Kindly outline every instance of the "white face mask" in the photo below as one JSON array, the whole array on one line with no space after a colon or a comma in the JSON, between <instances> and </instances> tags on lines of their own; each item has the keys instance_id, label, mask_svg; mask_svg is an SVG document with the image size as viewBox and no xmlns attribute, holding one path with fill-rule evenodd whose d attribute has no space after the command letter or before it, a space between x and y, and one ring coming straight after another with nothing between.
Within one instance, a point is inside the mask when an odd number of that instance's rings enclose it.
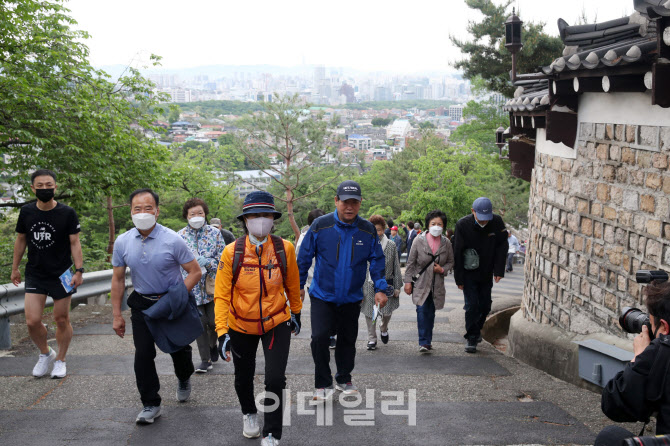
<instances>
[{"instance_id":1,"label":"white face mask","mask_svg":"<svg viewBox=\"0 0 670 446\"><path fill-rule=\"evenodd\" d=\"M434 237L438 237L442 234L443 230L443 227L441 226L431 226L429 229L430 234Z\"/></svg>"},{"instance_id":2,"label":"white face mask","mask_svg":"<svg viewBox=\"0 0 670 446\"><path fill-rule=\"evenodd\" d=\"M153 227L156 223L156 215L148 213L138 213L132 215L132 220L134 224L138 230L147 230Z\"/></svg>"},{"instance_id":3,"label":"white face mask","mask_svg":"<svg viewBox=\"0 0 670 446\"><path fill-rule=\"evenodd\" d=\"M190 219L189 218L188 222L191 227L195 229L198 229L204 226L205 222L205 218L203 217L194 217Z\"/></svg>"},{"instance_id":4,"label":"white face mask","mask_svg":"<svg viewBox=\"0 0 670 446\"><path fill-rule=\"evenodd\" d=\"M246 222L249 233L259 239L265 238L270 232L273 226L274 222L274 218L258 217L259 218L249 219Z\"/></svg>"},{"instance_id":5,"label":"white face mask","mask_svg":"<svg viewBox=\"0 0 670 446\"><path fill-rule=\"evenodd\" d=\"M482 224L481 222L477 221L478 225L482 228L485 228L488 223L488 221L486 221Z\"/></svg>"}]
</instances>

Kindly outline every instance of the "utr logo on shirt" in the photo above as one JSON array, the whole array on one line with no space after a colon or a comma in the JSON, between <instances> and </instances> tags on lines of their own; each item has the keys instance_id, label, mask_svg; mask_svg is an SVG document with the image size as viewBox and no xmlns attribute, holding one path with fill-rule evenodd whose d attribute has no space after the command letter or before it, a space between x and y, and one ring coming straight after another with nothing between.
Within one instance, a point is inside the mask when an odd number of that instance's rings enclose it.
<instances>
[{"instance_id":1,"label":"utr logo on shirt","mask_svg":"<svg viewBox=\"0 0 670 446\"><path fill-rule=\"evenodd\" d=\"M50 223L44 222L39 222L31 225L30 231L32 234L31 243L38 249L45 249L51 247L55 242L55 236L56 230Z\"/></svg>"}]
</instances>

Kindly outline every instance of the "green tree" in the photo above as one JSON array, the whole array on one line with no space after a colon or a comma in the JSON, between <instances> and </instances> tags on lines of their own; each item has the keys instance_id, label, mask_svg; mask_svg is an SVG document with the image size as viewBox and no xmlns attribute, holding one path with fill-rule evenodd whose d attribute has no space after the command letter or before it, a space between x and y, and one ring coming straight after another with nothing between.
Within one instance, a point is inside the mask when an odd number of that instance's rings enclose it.
<instances>
[{"instance_id":1,"label":"green tree","mask_svg":"<svg viewBox=\"0 0 670 446\"><path fill-rule=\"evenodd\" d=\"M171 124L180 120L181 111L181 107L177 104L173 104L170 108L169 110L168 119L169 123Z\"/></svg>"},{"instance_id":2,"label":"green tree","mask_svg":"<svg viewBox=\"0 0 670 446\"><path fill-rule=\"evenodd\" d=\"M390 124L392 120L392 118L373 118L371 121L372 125L378 127L384 127Z\"/></svg>"},{"instance_id":3,"label":"green tree","mask_svg":"<svg viewBox=\"0 0 670 446\"><path fill-rule=\"evenodd\" d=\"M504 35L505 31L504 23L511 14L509 8L513 1L506 0L498 6L491 0L465 0L466 4L472 9L476 10L484 16L480 22L470 21L467 29L473 39L464 40L451 36L450 41L459 48L466 58L455 63L454 67L463 70L464 76L467 80L479 75L485 80L488 90L501 93L509 97L513 96L514 88L511 83L509 73L512 66L511 59L511 54L505 47ZM563 49L563 44L560 38L551 36L544 32L544 23L526 22L523 28L523 40L524 46L518 57L517 66L518 73L525 73L534 72L538 66L550 64Z\"/></svg>"},{"instance_id":4,"label":"green tree","mask_svg":"<svg viewBox=\"0 0 670 446\"><path fill-rule=\"evenodd\" d=\"M436 127L432 122L428 121L423 121L418 124L420 129L435 129Z\"/></svg>"},{"instance_id":5,"label":"green tree","mask_svg":"<svg viewBox=\"0 0 670 446\"><path fill-rule=\"evenodd\" d=\"M490 153L498 153L499 149L495 144L496 130L501 126L506 129L509 125L509 116L501 113L501 109L497 104L490 100L484 101L473 101L467 103L463 111L463 115L468 119L468 122L458 127L450 136L451 141L464 143L467 141L472 141Z\"/></svg>"},{"instance_id":6,"label":"green tree","mask_svg":"<svg viewBox=\"0 0 670 446\"><path fill-rule=\"evenodd\" d=\"M272 177L272 181L281 185L281 193L275 193L275 198L286 203L287 215L296 238L299 236L300 231L295 219L294 211L295 203L316 193L329 184L335 176L328 176L327 159L329 155L334 155L334 150L326 145L327 127L328 123L323 121L323 113L312 117L301 101L298 95L282 96L275 94L273 102L264 102L265 110L247 119L240 121L241 134L237 141L237 148L243 153L250 164ZM311 184L314 188L309 192L300 194L300 185Z\"/></svg>"}]
</instances>

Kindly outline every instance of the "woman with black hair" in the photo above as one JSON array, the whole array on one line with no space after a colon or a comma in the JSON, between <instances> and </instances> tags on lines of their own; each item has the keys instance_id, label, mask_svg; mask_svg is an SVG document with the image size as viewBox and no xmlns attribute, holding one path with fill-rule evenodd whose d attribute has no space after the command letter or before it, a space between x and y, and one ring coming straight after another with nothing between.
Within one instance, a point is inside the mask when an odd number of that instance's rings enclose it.
<instances>
[{"instance_id":1,"label":"woman with black hair","mask_svg":"<svg viewBox=\"0 0 670 446\"><path fill-rule=\"evenodd\" d=\"M443 233L447 220L446 214L438 209L428 213L425 218L425 226L427 230L418 235L413 242L408 258L405 276L405 293L412 295L413 302L416 306L419 341L419 352L424 353L432 351L432 334L434 325L435 311L444 308L446 291L444 282L444 278L454 266L454 258L451 243Z\"/></svg>"}]
</instances>

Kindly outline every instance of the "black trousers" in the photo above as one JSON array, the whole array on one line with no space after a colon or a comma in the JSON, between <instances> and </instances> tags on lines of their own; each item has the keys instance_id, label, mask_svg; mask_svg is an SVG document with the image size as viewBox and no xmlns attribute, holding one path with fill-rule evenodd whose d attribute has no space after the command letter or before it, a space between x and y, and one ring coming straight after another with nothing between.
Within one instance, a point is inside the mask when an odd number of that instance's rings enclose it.
<instances>
[{"instance_id":1,"label":"black trousers","mask_svg":"<svg viewBox=\"0 0 670 446\"><path fill-rule=\"evenodd\" d=\"M492 303L491 292L493 283L487 281L481 282L477 281L465 280L463 289L465 305L464 304L465 316L466 333L464 337L467 339L475 339L479 337L487 316L490 312Z\"/></svg>"},{"instance_id":2,"label":"black trousers","mask_svg":"<svg viewBox=\"0 0 670 446\"><path fill-rule=\"evenodd\" d=\"M356 343L358 332L358 321L360 313L361 302L348 303L339 306L333 303L327 302L317 298L310 298L311 305L310 310L312 335L311 336L311 346L312 354L315 365L315 388L325 388L331 386L333 382L330 365L330 337L333 330L337 332L337 340L335 352L335 360L337 371L335 378L337 383L344 384L352 380L351 375L355 365Z\"/></svg>"},{"instance_id":3,"label":"black trousers","mask_svg":"<svg viewBox=\"0 0 670 446\"><path fill-rule=\"evenodd\" d=\"M279 324L270 331L262 335L251 335L229 330L231 349L235 372L235 389L244 415L257 413L254 391L254 381L256 362L256 356L259 340L262 344L265 360L265 389L266 393L275 395L280 403L274 411L266 411L264 415L263 436L270 434L281 440L284 403L283 391L286 386L286 368L289 354L291 330L290 321ZM267 409L276 405L276 399L271 397L265 399L264 405Z\"/></svg>"},{"instance_id":4,"label":"black trousers","mask_svg":"<svg viewBox=\"0 0 670 446\"><path fill-rule=\"evenodd\" d=\"M160 384L155 365L156 349L154 340L141 312L155 303L136 294L132 300L129 297L129 307L131 302L131 319L135 349L134 368L137 386L143 406L159 406L162 402L159 394ZM189 345L171 354L174 366L175 374L180 381L186 381L194 372L194 366L192 362L192 349Z\"/></svg>"}]
</instances>

